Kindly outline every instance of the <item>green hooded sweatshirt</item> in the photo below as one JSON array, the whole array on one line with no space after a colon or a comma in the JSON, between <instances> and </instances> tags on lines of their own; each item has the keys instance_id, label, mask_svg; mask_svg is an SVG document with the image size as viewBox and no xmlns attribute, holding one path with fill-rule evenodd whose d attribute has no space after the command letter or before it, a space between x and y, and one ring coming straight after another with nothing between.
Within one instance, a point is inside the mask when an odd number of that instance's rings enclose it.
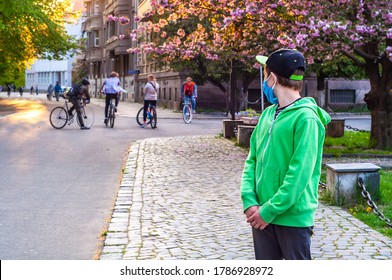
<instances>
[{"instance_id":1,"label":"green hooded sweatshirt","mask_svg":"<svg viewBox=\"0 0 392 280\"><path fill-rule=\"evenodd\" d=\"M313 98L307 97L298 100L284 109L276 118L274 117L277 105L271 106L265 109L250 139L250 150L244 168L242 177L241 192L244 211L252 206L260 206L259 213L265 222L278 225L297 227L306 227L314 225L314 214L318 206L318 185L321 171L322 151L325 135L325 125L330 122L330 116L316 104Z\"/></svg>"}]
</instances>

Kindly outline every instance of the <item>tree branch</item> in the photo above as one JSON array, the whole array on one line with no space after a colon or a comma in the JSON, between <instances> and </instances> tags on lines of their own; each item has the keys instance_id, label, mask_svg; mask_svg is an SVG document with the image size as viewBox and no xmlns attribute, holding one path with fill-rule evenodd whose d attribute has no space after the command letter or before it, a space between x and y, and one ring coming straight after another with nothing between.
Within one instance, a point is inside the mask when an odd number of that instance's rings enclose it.
<instances>
[{"instance_id":1,"label":"tree branch","mask_svg":"<svg viewBox=\"0 0 392 280\"><path fill-rule=\"evenodd\" d=\"M367 60L373 60L375 63L380 61L380 58L378 56L372 55L369 54L362 51L358 49L354 49L354 53L362 57Z\"/></svg>"},{"instance_id":2,"label":"tree branch","mask_svg":"<svg viewBox=\"0 0 392 280\"><path fill-rule=\"evenodd\" d=\"M356 64L361 67L365 67L366 65L366 64L360 61L360 60L350 53L349 53L346 51L342 50L342 52L341 50L342 54L346 56L350 59Z\"/></svg>"}]
</instances>

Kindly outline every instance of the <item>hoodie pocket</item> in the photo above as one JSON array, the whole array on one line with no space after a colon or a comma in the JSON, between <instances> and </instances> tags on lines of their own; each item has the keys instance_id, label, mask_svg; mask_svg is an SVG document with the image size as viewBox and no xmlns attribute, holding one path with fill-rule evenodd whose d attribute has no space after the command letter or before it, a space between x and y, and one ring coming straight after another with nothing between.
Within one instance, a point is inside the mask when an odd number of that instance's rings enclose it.
<instances>
[{"instance_id":1,"label":"hoodie pocket","mask_svg":"<svg viewBox=\"0 0 392 280\"><path fill-rule=\"evenodd\" d=\"M280 176L279 175L279 169L276 168L272 166L265 166L262 170L260 176L258 176L257 185L257 194L260 200L261 204L263 204L269 200L277 191L279 187Z\"/></svg>"}]
</instances>

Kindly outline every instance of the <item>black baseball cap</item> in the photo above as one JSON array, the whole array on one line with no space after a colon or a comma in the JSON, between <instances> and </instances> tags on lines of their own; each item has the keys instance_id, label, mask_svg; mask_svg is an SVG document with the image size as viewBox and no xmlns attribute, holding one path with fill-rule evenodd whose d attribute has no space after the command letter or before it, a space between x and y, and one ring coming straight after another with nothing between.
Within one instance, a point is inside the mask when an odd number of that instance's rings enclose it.
<instances>
[{"instance_id":1,"label":"black baseball cap","mask_svg":"<svg viewBox=\"0 0 392 280\"><path fill-rule=\"evenodd\" d=\"M292 74L298 69L302 69L304 72L306 68L305 58L301 53L296 50L292 49L280 49L267 56L257 55L256 60L262 64L267 66L270 70L278 75L291 80L296 80L298 81L303 80L303 75L296 75Z\"/></svg>"}]
</instances>

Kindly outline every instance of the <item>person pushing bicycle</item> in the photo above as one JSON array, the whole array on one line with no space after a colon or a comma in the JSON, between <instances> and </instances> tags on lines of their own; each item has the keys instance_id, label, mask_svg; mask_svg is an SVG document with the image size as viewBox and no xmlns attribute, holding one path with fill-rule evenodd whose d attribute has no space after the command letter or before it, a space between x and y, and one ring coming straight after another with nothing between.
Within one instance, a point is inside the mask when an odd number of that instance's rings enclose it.
<instances>
[{"instance_id":1,"label":"person pushing bicycle","mask_svg":"<svg viewBox=\"0 0 392 280\"><path fill-rule=\"evenodd\" d=\"M121 88L120 83L120 81L118 77L119 75L118 73L113 71L107 79L105 80L100 89L100 93L101 92L106 95L105 100L105 108L104 112L105 114L105 118L104 123L107 124L108 120L108 110L111 98L115 99L115 106L114 111L117 112L117 107L119 103L120 99L120 96L121 92L126 92Z\"/></svg>"},{"instance_id":2,"label":"person pushing bicycle","mask_svg":"<svg viewBox=\"0 0 392 280\"><path fill-rule=\"evenodd\" d=\"M148 76L148 80L143 90L144 96L144 102L143 119L143 123L141 126L143 129L147 124L147 115L149 112L149 106L150 104L155 107L156 107L158 97L159 85L156 81L155 76L151 74L149 75Z\"/></svg>"},{"instance_id":3,"label":"person pushing bicycle","mask_svg":"<svg viewBox=\"0 0 392 280\"><path fill-rule=\"evenodd\" d=\"M81 103L82 99L87 103L89 103L90 99L89 91L88 90L88 86L90 83L87 79L83 79L80 85L75 86L67 95L69 99L73 106L69 109L68 113L71 117L73 113L73 110L76 110L78 119L81 126L81 129L83 130L90 129L84 125L83 118L81 112Z\"/></svg>"}]
</instances>

